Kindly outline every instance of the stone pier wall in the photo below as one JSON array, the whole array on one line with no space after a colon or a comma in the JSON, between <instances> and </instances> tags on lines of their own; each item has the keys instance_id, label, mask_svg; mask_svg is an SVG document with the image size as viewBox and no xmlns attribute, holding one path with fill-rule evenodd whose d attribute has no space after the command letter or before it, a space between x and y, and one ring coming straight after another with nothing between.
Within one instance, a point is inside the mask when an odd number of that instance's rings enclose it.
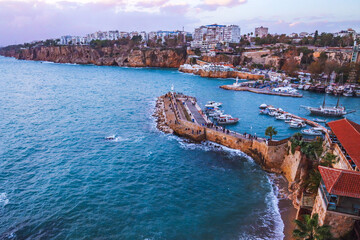
<instances>
[{"instance_id":1,"label":"stone pier wall","mask_svg":"<svg viewBox=\"0 0 360 240\"><path fill-rule=\"evenodd\" d=\"M330 225L331 227L331 231L333 235L333 237L338 238L346 234L352 230L354 226L355 221L354 217L350 216L349 215L327 210L324 202L322 198L322 194L319 190L314 204L312 214L318 213L319 217L319 224L321 225L325 224L326 225Z\"/></svg>"}]
</instances>

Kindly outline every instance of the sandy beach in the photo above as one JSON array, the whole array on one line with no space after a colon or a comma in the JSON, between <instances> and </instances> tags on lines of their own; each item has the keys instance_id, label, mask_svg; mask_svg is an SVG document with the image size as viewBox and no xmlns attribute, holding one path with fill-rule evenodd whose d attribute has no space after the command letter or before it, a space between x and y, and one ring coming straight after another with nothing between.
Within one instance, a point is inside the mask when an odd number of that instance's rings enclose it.
<instances>
[{"instance_id":1,"label":"sandy beach","mask_svg":"<svg viewBox=\"0 0 360 240\"><path fill-rule=\"evenodd\" d=\"M282 220L283 220L284 226L284 235L285 235L284 239L287 240L293 239L292 237L292 233L295 226L294 220L295 220L296 215L297 211L292 204L292 200L291 200L287 197L291 194L288 189L288 183L286 179L281 175L278 175L274 180L274 184L278 187L279 191L278 196L279 202L278 204Z\"/></svg>"}]
</instances>

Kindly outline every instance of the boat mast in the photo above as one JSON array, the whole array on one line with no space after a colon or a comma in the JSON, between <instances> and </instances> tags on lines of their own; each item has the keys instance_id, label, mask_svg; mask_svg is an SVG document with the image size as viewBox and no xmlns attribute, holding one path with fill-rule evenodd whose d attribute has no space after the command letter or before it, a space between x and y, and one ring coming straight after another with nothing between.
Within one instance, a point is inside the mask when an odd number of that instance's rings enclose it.
<instances>
[{"instance_id":1,"label":"boat mast","mask_svg":"<svg viewBox=\"0 0 360 240\"><path fill-rule=\"evenodd\" d=\"M339 94L336 106L337 109L339 106L340 95Z\"/></svg>"}]
</instances>

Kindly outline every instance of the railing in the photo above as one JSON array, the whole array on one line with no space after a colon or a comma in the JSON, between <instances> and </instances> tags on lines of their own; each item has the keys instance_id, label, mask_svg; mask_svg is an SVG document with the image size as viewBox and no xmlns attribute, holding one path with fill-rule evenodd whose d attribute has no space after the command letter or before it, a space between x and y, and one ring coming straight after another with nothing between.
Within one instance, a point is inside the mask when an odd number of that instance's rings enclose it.
<instances>
[{"instance_id":1,"label":"railing","mask_svg":"<svg viewBox=\"0 0 360 240\"><path fill-rule=\"evenodd\" d=\"M321 194L326 206L326 209L330 211L336 212L353 215L356 216L360 216L360 214L359 209L352 207L346 207L338 206L336 202L330 200L333 198L337 199L340 196L329 194L324 186L324 185L323 181L320 185L320 188Z\"/></svg>"},{"instance_id":2,"label":"railing","mask_svg":"<svg viewBox=\"0 0 360 240\"><path fill-rule=\"evenodd\" d=\"M283 144L289 141L290 139L291 138L287 138L285 139L284 139L277 141L272 140L268 141L268 146L278 146Z\"/></svg>"}]
</instances>

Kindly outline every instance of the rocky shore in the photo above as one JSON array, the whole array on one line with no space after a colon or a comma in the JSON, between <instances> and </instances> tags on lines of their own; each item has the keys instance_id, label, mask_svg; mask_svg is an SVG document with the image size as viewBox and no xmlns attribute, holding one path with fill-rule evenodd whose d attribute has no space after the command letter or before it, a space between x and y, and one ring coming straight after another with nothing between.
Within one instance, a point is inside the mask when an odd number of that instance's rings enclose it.
<instances>
[{"instance_id":1,"label":"rocky shore","mask_svg":"<svg viewBox=\"0 0 360 240\"><path fill-rule=\"evenodd\" d=\"M155 117L157 125L157 128L161 131L165 133L169 133L172 134L173 132L173 130L167 125L166 120L165 109L164 104L163 97L158 97L156 104L155 111L153 115Z\"/></svg>"},{"instance_id":2,"label":"rocky shore","mask_svg":"<svg viewBox=\"0 0 360 240\"><path fill-rule=\"evenodd\" d=\"M202 69L193 68L191 69L184 67L184 65L179 66L179 71L186 73L189 73L203 77L212 78L235 78L253 80L257 80L262 79L265 77L263 75L247 73L238 71L206 71Z\"/></svg>"},{"instance_id":3,"label":"rocky shore","mask_svg":"<svg viewBox=\"0 0 360 240\"><path fill-rule=\"evenodd\" d=\"M58 63L89 64L111 66L146 67L177 68L186 61L187 54L186 49L180 48L143 48L145 49L131 48L122 46L102 47L80 46L40 46L36 47L15 49L0 49L0 55L8 57L13 57L17 59L24 60L46 61Z\"/></svg>"}]
</instances>

